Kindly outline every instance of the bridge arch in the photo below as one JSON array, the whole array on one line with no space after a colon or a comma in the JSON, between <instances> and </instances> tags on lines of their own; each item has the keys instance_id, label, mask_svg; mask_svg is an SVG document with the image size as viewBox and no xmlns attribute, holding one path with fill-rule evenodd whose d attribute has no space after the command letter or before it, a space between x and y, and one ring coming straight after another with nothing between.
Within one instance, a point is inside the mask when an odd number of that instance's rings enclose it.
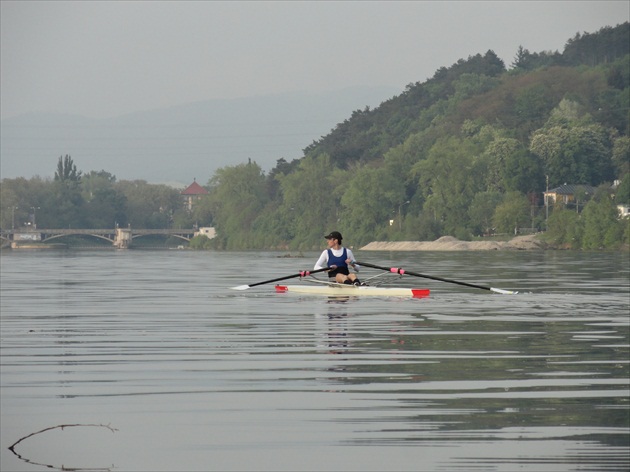
<instances>
[{"instance_id":1,"label":"bridge arch","mask_svg":"<svg viewBox=\"0 0 630 472\"><path fill-rule=\"evenodd\" d=\"M52 240L66 237L71 236L90 236L96 238L105 240L111 243L114 243L114 239L112 236L111 238L104 235L97 234L83 233L78 232L76 233L55 234L47 237L42 238L41 242L48 242Z\"/></svg>"},{"instance_id":2,"label":"bridge arch","mask_svg":"<svg viewBox=\"0 0 630 472\"><path fill-rule=\"evenodd\" d=\"M155 233L151 234L132 234L132 240L147 236L154 236L173 237L178 238L189 242L192 238L184 235L178 234L166 234Z\"/></svg>"}]
</instances>

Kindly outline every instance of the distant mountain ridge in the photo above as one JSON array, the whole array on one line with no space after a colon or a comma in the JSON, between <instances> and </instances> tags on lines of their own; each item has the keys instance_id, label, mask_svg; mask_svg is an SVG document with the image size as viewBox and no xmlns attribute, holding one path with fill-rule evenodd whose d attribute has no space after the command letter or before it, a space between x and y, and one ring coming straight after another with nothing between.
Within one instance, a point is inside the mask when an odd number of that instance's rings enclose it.
<instances>
[{"instance_id":1,"label":"distant mountain ridge","mask_svg":"<svg viewBox=\"0 0 630 472\"><path fill-rule=\"evenodd\" d=\"M112 118L98 119L62 113L33 113L1 120L0 161L0 178L52 177L59 156L69 154L82 172L105 170L115 175L118 180L145 180L153 183L176 182L187 185L195 178L204 185L217 168L247 162L249 158L266 170L272 169L280 158L291 160L304 156L302 150L326 134L355 110L376 106L401 91L393 87L358 87L322 93L292 93L235 99L201 101L165 108L131 113Z\"/></svg>"}]
</instances>

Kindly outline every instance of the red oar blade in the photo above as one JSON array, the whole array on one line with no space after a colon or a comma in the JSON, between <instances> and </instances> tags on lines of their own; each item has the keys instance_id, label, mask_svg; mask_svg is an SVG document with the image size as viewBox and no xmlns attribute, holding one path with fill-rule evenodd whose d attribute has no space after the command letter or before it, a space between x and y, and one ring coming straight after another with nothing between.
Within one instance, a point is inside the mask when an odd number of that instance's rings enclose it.
<instances>
[{"instance_id":1,"label":"red oar blade","mask_svg":"<svg viewBox=\"0 0 630 472\"><path fill-rule=\"evenodd\" d=\"M411 289L413 298L425 298L430 296L430 290L428 289Z\"/></svg>"}]
</instances>

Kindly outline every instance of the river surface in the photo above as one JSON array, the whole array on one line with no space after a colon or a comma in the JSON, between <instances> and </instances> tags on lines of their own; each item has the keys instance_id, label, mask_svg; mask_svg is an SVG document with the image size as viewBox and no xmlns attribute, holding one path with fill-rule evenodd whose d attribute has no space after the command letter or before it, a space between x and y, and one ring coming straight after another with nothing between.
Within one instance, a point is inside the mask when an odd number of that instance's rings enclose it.
<instances>
[{"instance_id":1,"label":"river surface","mask_svg":"<svg viewBox=\"0 0 630 472\"><path fill-rule=\"evenodd\" d=\"M169 471L626 471L630 468L629 377L630 276L628 254L564 252L355 252L359 260L460 281L519 291L511 296L407 275L395 284L432 289L430 298L336 298L275 292L271 283L236 292L232 287L289 275L311 268L319 253L288 257L272 252L218 252L121 250L86 251L24 250L1 253L1 470L7 472L56 470ZM365 279L379 271L365 268L360 275Z\"/></svg>"}]
</instances>

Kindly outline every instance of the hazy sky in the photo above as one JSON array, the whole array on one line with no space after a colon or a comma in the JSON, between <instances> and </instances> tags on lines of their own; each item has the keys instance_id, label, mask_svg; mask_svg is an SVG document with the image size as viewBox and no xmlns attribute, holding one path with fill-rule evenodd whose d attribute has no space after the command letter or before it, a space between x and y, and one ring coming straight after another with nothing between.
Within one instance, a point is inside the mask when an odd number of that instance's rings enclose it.
<instances>
[{"instance_id":1,"label":"hazy sky","mask_svg":"<svg viewBox=\"0 0 630 472\"><path fill-rule=\"evenodd\" d=\"M581 32L594 32L604 26L614 26L629 20L629 1L406 1L320 1L312 2L284 1L178 2L159 1L1 1L1 118L32 112L65 112L100 118L208 99L245 97L294 91L313 92L359 86L393 85L403 91L408 83L426 81L439 67L452 65L456 60L492 49L509 67L520 44L532 52L563 50L566 40Z\"/></svg>"}]
</instances>

